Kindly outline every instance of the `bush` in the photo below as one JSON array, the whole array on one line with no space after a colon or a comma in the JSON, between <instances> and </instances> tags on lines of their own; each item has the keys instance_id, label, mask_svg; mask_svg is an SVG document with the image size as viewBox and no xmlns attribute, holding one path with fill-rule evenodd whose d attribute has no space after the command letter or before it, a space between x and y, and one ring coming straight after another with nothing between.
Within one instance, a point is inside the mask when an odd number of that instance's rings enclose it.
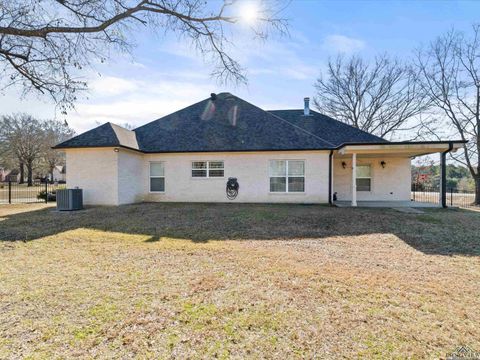
<instances>
[{"instance_id":1,"label":"bush","mask_svg":"<svg viewBox=\"0 0 480 360\"><path fill-rule=\"evenodd\" d=\"M56 201L56 190L54 190L51 192L42 191L37 195L37 199L41 199L44 200L47 198L48 201Z\"/></svg>"}]
</instances>

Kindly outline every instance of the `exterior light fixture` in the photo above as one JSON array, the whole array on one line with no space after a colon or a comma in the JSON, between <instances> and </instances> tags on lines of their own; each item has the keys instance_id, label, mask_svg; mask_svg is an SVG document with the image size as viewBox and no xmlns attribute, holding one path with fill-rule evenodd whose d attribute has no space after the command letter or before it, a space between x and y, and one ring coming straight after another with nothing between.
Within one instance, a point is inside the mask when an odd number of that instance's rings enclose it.
<instances>
[{"instance_id":1,"label":"exterior light fixture","mask_svg":"<svg viewBox=\"0 0 480 360\"><path fill-rule=\"evenodd\" d=\"M382 160L380 164L381 164L382 168L385 168L386 164L386 162Z\"/></svg>"},{"instance_id":2,"label":"exterior light fixture","mask_svg":"<svg viewBox=\"0 0 480 360\"><path fill-rule=\"evenodd\" d=\"M342 165L343 169L345 169L347 165L345 161L342 161Z\"/></svg>"},{"instance_id":3,"label":"exterior light fixture","mask_svg":"<svg viewBox=\"0 0 480 360\"><path fill-rule=\"evenodd\" d=\"M119 152L119 148L114 148L114 152Z\"/></svg>"}]
</instances>

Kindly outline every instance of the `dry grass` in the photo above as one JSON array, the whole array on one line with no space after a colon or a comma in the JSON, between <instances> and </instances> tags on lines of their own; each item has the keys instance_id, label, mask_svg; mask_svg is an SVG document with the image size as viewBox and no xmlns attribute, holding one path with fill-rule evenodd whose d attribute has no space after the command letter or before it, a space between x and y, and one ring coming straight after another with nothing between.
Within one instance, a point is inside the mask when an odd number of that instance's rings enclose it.
<instances>
[{"instance_id":1,"label":"dry grass","mask_svg":"<svg viewBox=\"0 0 480 360\"><path fill-rule=\"evenodd\" d=\"M457 210L430 210L424 214L406 214L384 209L341 209L316 206L264 205L142 204L115 208L93 208L75 213L58 213L41 205L0 207L0 239L11 240L0 242L0 358L213 358L441 358L461 343L480 350L480 236L480 213Z\"/></svg>"}]
</instances>

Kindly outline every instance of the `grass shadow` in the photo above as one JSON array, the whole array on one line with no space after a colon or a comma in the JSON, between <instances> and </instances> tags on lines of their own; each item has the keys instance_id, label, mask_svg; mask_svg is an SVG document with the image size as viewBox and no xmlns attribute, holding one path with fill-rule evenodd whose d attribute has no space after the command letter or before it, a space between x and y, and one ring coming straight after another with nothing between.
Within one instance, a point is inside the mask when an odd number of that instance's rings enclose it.
<instances>
[{"instance_id":1,"label":"grass shadow","mask_svg":"<svg viewBox=\"0 0 480 360\"><path fill-rule=\"evenodd\" d=\"M94 207L76 212L58 212L51 208L23 212L0 217L0 240L9 241L29 241L79 228L144 235L148 236L147 242L157 242L166 237L188 240L197 243L204 243L213 240L225 240L318 239L337 236L343 237L392 233L414 248L428 254L480 256L480 238L477 233L480 226L480 213L463 210L427 209L424 214L405 214L389 209L374 209L332 208L320 205L268 204L143 203L116 207Z\"/></svg>"}]
</instances>

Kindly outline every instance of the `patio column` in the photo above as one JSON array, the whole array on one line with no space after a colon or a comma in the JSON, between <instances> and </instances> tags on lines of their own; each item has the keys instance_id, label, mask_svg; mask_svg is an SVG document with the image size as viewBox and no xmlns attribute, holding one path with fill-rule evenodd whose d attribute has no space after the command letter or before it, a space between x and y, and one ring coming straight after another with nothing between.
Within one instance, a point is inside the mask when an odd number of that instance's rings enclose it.
<instances>
[{"instance_id":1,"label":"patio column","mask_svg":"<svg viewBox=\"0 0 480 360\"><path fill-rule=\"evenodd\" d=\"M356 207L357 205L357 200L356 181L356 153L353 153L352 156L352 200L351 205L352 207Z\"/></svg>"},{"instance_id":2,"label":"patio column","mask_svg":"<svg viewBox=\"0 0 480 360\"><path fill-rule=\"evenodd\" d=\"M453 144L449 142L449 148L445 151L440 154L440 173L441 171L440 178L440 205L444 208L448 207L447 206L446 195L447 190L446 187L446 154L450 152L453 148Z\"/></svg>"},{"instance_id":3,"label":"patio column","mask_svg":"<svg viewBox=\"0 0 480 360\"><path fill-rule=\"evenodd\" d=\"M328 193L329 199L329 204L332 205L333 205L333 168L334 170L333 161L333 150L331 150L329 156L329 189Z\"/></svg>"}]
</instances>

